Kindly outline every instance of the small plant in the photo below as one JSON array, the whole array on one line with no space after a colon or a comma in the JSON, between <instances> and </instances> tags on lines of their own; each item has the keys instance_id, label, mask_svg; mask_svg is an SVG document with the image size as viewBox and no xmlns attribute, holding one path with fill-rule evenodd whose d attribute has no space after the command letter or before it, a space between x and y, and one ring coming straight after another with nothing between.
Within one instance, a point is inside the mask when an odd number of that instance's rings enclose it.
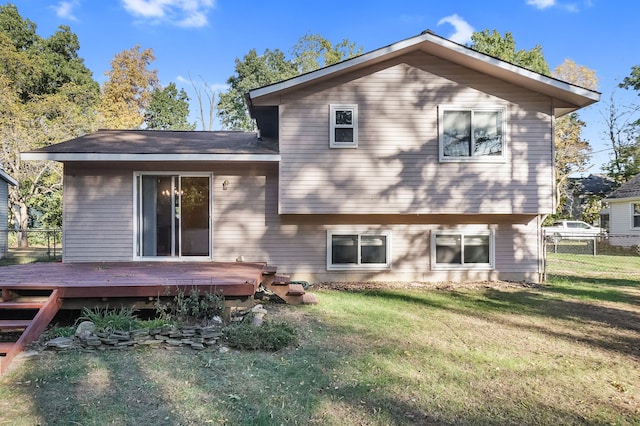
<instances>
[{"instance_id":1,"label":"small plant","mask_svg":"<svg viewBox=\"0 0 640 426\"><path fill-rule=\"evenodd\" d=\"M223 335L228 345L239 349L252 350L260 350L277 351L286 347L294 343L297 339L296 330L290 325L284 322L272 322L266 321L263 325L258 327L250 324L250 322L244 321L239 324L226 327L223 331Z\"/></svg>"},{"instance_id":2,"label":"small plant","mask_svg":"<svg viewBox=\"0 0 640 426\"><path fill-rule=\"evenodd\" d=\"M139 328L141 322L135 315L133 310L128 308L122 307L118 309L100 308L96 308L90 309L85 307L82 311L82 314L78 321L90 321L94 323L97 331L109 332L114 330L129 331L133 329Z\"/></svg>"},{"instance_id":3,"label":"small plant","mask_svg":"<svg viewBox=\"0 0 640 426\"><path fill-rule=\"evenodd\" d=\"M161 303L158 297L155 308L158 318L165 319L173 319L180 323L206 322L215 316L222 315L224 308L224 296L215 293L205 292L201 295L198 288L194 286L187 296L183 290L179 290L171 302L165 304Z\"/></svg>"},{"instance_id":4,"label":"small plant","mask_svg":"<svg viewBox=\"0 0 640 426\"><path fill-rule=\"evenodd\" d=\"M74 336L76 330L76 326L55 326L48 329L41 335L44 340L49 340L60 337L69 337Z\"/></svg>"}]
</instances>

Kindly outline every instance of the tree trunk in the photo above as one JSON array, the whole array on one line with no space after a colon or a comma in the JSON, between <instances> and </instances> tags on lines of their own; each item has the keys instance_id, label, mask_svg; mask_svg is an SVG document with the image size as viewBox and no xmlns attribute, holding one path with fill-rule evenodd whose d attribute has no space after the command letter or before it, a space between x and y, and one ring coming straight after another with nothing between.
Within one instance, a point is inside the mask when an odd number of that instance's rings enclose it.
<instances>
[{"instance_id":1,"label":"tree trunk","mask_svg":"<svg viewBox=\"0 0 640 426\"><path fill-rule=\"evenodd\" d=\"M28 239L28 235L27 230L29 217L27 204L20 202L17 204L18 208L14 208L13 211L16 222L18 225L18 229L17 242L18 248L26 248L29 246Z\"/></svg>"}]
</instances>

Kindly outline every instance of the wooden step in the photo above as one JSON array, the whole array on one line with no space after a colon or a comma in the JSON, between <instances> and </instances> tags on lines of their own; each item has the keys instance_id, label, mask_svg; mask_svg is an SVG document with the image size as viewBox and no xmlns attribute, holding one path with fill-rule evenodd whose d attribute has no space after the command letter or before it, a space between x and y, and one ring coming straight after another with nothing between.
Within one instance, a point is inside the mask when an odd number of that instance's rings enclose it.
<instances>
[{"instance_id":1,"label":"wooden step","mask_svg":"<svg viewBox=\"0 0 640 426\"><path fill-rule=\"evenodd\" d=\"M24 329L28 327L31 323L32 320L17 320L11 319L9 320L0 320L0 330L20 329Z\"/></svg>"},{"instance_id":2,"label":"wooden step","mask_svg":"<svg viewBox=\"0 0 640 426\"><path fill-rule=\"evenodd\" d=\"M290 276L286 275L276 275L274 280L273 285L289 285L290 281L291 281Z\"/></svg>"},{"instance_id":3,"label":"wooden step","mask_svg":"<svg viewBox=\"0 0 640 426\"><path fill-rule=\"evenodd\" d=\"M305 293L302 297L302 303L305 304L317 304L318 302L318 300L315 294L305 292Z\"/></svg>"},{"instance_id":4,"label":"wooden step","mask_svg":"<svg viewBox=\"0 0 640 426\"><path fill-rule=\"evenodd\" d=\"M301 296L305 294L305 292L304 287L300 284L289 284L287 293L285 294L288 296Z\"/></svg>"},{"instance_id":5,"label":"wooden step","mask_svg":"<svg viewBox=\"0 0 640 426\"><path fill-rule=\"evenodd\" d=\"M15 344L12 342L0 342L0 354L6 354L13 349Z\"/></svg>"},{"instance_id":6,"label":"wooden step","mask_svg":"<svg viewBox=\"0 0 640 426\"><path fill-rule=\"evenodd\" d=\"M20 301L17 299L9 302L0 302L0 309L40 309L44 305L44 301Z\"/></svg>"},{"instance_id":7,"label":"wooden step","mask_svg":"<svg viewBox=\"0 0 640 426\"><path fill-rule=\"evenodd\" d=\"M275 275L277 271L277 267L275 266L267 265L263 270L263 275Z\"/></svg>"}]
</instances>

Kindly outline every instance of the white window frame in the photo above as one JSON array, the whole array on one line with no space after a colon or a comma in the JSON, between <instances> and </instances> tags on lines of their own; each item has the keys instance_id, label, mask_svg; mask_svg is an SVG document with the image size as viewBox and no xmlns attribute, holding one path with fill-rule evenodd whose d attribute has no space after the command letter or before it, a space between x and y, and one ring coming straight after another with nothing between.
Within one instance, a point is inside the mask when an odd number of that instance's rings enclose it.
<instances>
[{"instance_id":1,"label":"white window frame","mask_svg":"<svg viewBox=\"0 0 640 426\"><path fill-rule=\"evenodd\" d=\"M640 208L640 201L636 202L631 202L630 205L630 217L631 221L630 225L632 230L636 230L640 229L640 226L635 226L635 219L636 217L640 217L640 212L636 214L635 209L637 205L639 210Z\"/></svg>"},{"instance_id":2,"label":"white window frame","mask_svg":"<svg viewBox=\"0 0 640 426\"><path fill-rule=\"evenodd\" d=\"M475 162L498 163L502 163L506 161L508 141L507 128L507 108L503 105L497 105L493 104L489 105L467 106L466 105L440 105L438 108L438 130L439 158L440 162ZM472 116L471 121L471 137L473 138L474 134L473 127L473 115L477 112L500 112L502 115L501 131L502 139L502 150L501 155L494 155L474 156L472 151L470 156L459 156L457 157L444 155L444 113L448 111L471 112ZM472 140L472 146L474 145Z\"/></svg>"},{"instance_id":3,"label":"white window frame","mask_svg":"<svg viewBox=\"0 0 640 426\"><path fill-rule=\"evenodd\" d=\"M431 264L432 270L495 270L495 232L491 229L452 229L450 230L435 230L431 232ZM442 235L461 236L462 263L458 264L446 263L437 263L436 254L436 237ZM489 236L489 263L464 263L464 236Z\"/></svg>"},{"instance_id":4,"label":"white window frame","mask_svg":"<svg viewBox=\"0 0 640 426\"><path fill-rule=\"evenodd\" d=\"M343 231L333 230L327 230L326 261L326 267L328 271L355 270L386 270L391 269L392 243L392 235L391 231L369 231L361 232L350 230ZM358 263L350 264L333 264L332 261L333 236L351 236L358 235ZM360 242L363 236L372 237L378 236L385 237L386 243L385 251L386 263L361 263L361 252L362 246Z\"/></svg>"},{"instance_id":5,"label":"white window frame","mask_svg":"<svg viewBox=\"0 0 640 426\"><path fill-rule=\"evenodd\" d=\"M358 148L358 104L330 104L329 107L330 148ZM353 141L349 142L340 142L335 140L335 130L338 128L346 128L353 129ZM336 111L350 110L352 113L352 125L344 125L336 124Z\"/></svg>"}]
</instances>

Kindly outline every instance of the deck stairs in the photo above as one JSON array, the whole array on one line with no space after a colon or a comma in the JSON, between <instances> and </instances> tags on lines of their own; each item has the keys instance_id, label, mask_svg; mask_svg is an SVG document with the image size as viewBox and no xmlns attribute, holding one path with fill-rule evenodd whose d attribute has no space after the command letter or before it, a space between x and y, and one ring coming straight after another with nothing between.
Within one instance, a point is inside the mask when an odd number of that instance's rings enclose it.
<instances>
[{"instance_id":1,"label":"deck stairs","mask_svg":"<svg viewBox=\"0 0 640 426\"><path fill-rule=\"evenodd\" d=\"M49 290L45 292L20 293L14 289L3 287L0 300L0 374L4 373L14 358L25 349L28 344L38 339L63 304L58 290Z\"/></svg>"},{"instance_id":2,"label":"deck stairs","mask_svg":"<svg viewBox=\"0 0 640 426\"><path fill-rule=\"evenodd\" d=\"M315 294L307 292L302 284L293 282L291 281L290 276L277 273L277 267L268 266L263 273L263 279L262 286L267 290L275 294L287 303L292 305L307 304L317 304L318 300Z\"/></svg>"}]
</instances>

